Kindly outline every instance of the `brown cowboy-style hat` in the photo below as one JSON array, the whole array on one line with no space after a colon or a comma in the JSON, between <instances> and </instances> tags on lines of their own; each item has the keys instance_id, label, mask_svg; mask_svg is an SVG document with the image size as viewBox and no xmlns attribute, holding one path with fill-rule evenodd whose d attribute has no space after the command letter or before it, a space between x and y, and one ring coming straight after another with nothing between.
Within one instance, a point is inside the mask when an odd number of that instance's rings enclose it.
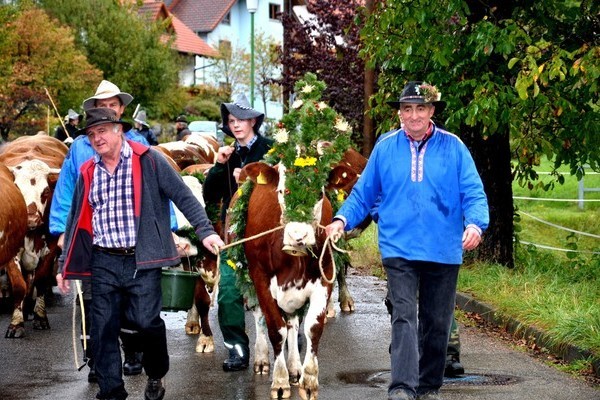
<instances>
[{"instance_id":1,"label":"brown cowboy-style hat","mask_svg":"<svg viewBox=\"0 0 600 400\"><path fill-rule=\"evenodd\" d=\"M256 122L253 128L255 134L259 135L259 130L264 120L264 113L254 110L250 105L245 95L241 94L233 103L222 103L220 108L222 119L222 129L224 133L231 137L235 137L228 126L228 118L230 114L239 119L244 120L256 118Z\"/></svg>"},{"instance_id":2,"label":"brown cowboy-style hat","mask_svg":"<svg viewBox=\"0 0 600 400\"><path fill-rule=\"evenodd\" d=\"M386 103L395 108L399 108L401 103L426 104L431 104L435 106L435 112L438 113L442 112L446 106L446 102L441 101L441 94L436 87L425 82L419 81L411 81L406 84L397 101L389 101Z\"/></svg>"},{"instance_id":3,"label":"brown cowboy-style hat","mask_svg":"<svg viewBox=\"0 0 600 400\"><path fill-rule=\"evenodd\" d=\"M127 132L132 128L131 124L120 120L116 118L116 113L113 109L107 108L93 108L86 111L86 123L85 127L77 131L77 134L87 134L87 129L93 126L109 123L113 123L122 125L123 132Z\"/></svg>"}]
</instances>

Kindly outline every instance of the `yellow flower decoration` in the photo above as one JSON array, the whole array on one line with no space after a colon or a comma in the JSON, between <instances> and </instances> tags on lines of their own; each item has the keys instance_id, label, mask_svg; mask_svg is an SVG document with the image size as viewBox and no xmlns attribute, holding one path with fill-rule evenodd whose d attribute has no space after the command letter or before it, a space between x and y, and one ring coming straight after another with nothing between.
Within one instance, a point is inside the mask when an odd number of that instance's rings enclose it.
<instances>
[{"instance_id":1,"label":"yellow flower decoration","mask_svg":"<svg viewBox=\"0 0 600 400\"><path fill-rule=\"evenodd\" d=\"M238 197L242 195L242 191L240 187L237 191L237 193Z\"/></svg>"},{"instance_id":2,"label":"yellow flower decoration","mask_svg":"<svg viewBox=\"0 0 600 400\"><path fill-rule=\"evenodd\" d=\"M346 194L344 190L341 189L337 191L337 201L339 202L343 202L345 200L346 196Z\"/></svg>"},{"instance_id":3,"label":"yellow flower decoration","mask_svg":"<svg viewBox=\"0 0 600 400\"><path fill-rule=\"evenodd\" d=\"M317 160L315 157L299 157L295 159L294 164L295 166L304 167L308 166L312 166L316 164Z\"/></svg>"},{"instance_id":4,"label":"yellow flower decoration","mask_svg":"<svg viewBox=\"0 0 600 400\"><path fill-rule=\"evenodd\" d=\"M269 155L275 152L275 148L273 147L272 147L267 151L267 155L268 153Z\"/></svg>"},{"instance_id":5,"label":"yellow flower decoration","mask_svg":"<svg viewBox=\"0 0 600 400\"><path fill-rule=\"evenodd\" d=\"M235 271L237 269L237 265L230 259L228 259L226 263Z\"/></svg>"},{"instance_id":6,"label":"yellow flower decoration","mask_svg":"<svg viewBox=\"0 0 600 400\"><path fill-rule=\"evenodd\" d=\"M312 85L308 84L303 87L301 91L303 93L309 93L311 92L316 88Z\"/></svg>"},{"instance_id":7,"label":"yellow flower decoration","mask_svg":"<svg viewBox=\"0 0 600 400\"><path fill-rule=\"evenodd\" d=\"M298 99L294 101L292 105L292 108L296 109L300 108L303 104L303 101L299 99Z\"/></svg>"}]
</instances>

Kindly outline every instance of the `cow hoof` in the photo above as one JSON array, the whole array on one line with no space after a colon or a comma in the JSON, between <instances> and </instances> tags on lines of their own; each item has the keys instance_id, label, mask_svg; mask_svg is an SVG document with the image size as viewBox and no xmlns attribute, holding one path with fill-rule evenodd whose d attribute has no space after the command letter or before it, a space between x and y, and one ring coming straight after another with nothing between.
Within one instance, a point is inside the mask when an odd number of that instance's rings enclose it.
<instances>
[{"instance_id":1,"label":"cow hoof","mask_svg":"<svg viewBox=\"0 0 600 400\"><path fill-rule=\"evenodd\" d=\"M23 324L13 325L11 324L8 328L5 335L5 338L23 338L25 335L25 329Z\"/></svg>"},{"instance_id":2,"label":"cow hoof","mask_svg":"<svg viewBox=\"0 0 600 400\"><path fill-rule=\"evenodd\" d=\"M50 329L50 325L48 319L43 317L39 317L38 315L34 316L33 327L34 330L46 330Z\"/></svg>"},{"instance_id":3,"label":"cow hoof","mask_svg":"<svg viewBox=\"0 0 600 400\"><path fill-rule=\"evenodd\" d=\"M201 330L200 325L196 323L185 324L185 330L187 335L196 335L200 334Z\"/></svg>"},{"instance_id":4,"label":"cow hoof","mask_svg":"<svg viewBox=\"0 0 600 400\"><path fill-rule=\"evenodd\" d=\"M260 375L269 375L270 371L270 364L268 363L255 362L254 365L254 370L255 374Z\"/></svg>"},{"instance_id":5,"label":"cow hoof","mask_svg":"<svg viewBox=\"0 0 600 400\"><path fill-rule=\"evenodd\" d=\"M302 400L317 400L318 396L318 390L312 390L304 388L300 387L302 388L299 388L299 394Z\"/></svg>"},{"instance_id":6,"label":"cow hoof","mask_svg":"<svg viewBox=\"0 0 600 400\"><path fill-rule=\"evenodd\" d=\"M290 373L289 377L289 381L291 385L296 386L300 385L299 384L300 378L300 373Z\"/></svg>"},{"instance_id":7,"label":"cow hoof","mask_svg":"<svg viewBox=\"0 0 600 400\"><path fill-rule=\"evenodd\" d=\"M355 306L353 298L343 302L340 302L340 307L341 311L347 313L355 311Z\"/></svg>"},{"instance_id":8,"label":"cow hoof","mask_svg":"<svg viewBox=\"0 0 600 400\"><path fill-rule=\"evenodd\" d=\"M201 335L198 340L196 346L196 350L194 350L198 353L210 353L214 352L214 341L212 336L209 336Z\"/></svg>"},{"instance_id":9,"label":"cow hoof","mask_svg":"<svg viewBox=\"0 0 600 400\"><path fill-rule=\"evenodd\" d=\"M276 399L287 399L291 397L291 392L290 388L272 388L271 391L271 398Z\"/></svg>"}]
</instances>

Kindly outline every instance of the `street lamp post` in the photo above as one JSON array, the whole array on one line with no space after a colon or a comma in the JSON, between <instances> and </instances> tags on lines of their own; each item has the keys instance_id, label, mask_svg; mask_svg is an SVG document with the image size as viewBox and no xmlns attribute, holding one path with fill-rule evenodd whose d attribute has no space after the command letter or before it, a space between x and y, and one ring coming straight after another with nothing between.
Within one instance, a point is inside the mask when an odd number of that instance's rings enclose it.
<instances>
[{"instance_id":1,"label":"street lamp post","mask_svg":"<svg viewBox=\"0 0 600 400\"><path fill-rule=\"evenodd\" d=\"M251 107L254 108L254 15L258 8L258 0L247 0L246 3L248 12L250 13L250 25L251 23L250 54L251 61L250 68L250 99Z\"/></svg>"}]
</instances>

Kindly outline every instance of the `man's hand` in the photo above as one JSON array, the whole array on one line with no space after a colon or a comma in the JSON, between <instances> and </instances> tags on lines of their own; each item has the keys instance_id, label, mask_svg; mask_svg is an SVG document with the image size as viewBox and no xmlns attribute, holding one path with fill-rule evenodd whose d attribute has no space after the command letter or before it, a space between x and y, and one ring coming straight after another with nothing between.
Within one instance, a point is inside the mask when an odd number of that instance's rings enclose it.
<instances>
[{"instance_id":1,"label":"man's hand","mask_svg":"<svg viewBox=\"0 0 600 400\"><path fill-rule=\"evenodd\" d=\"M472 250L476 248L481 242L481 236L479 232L476 228L472 226L468 226L465 230L463 234L462 240L463 246L462 246L464 250Z\"/></svg>"},{"instance_id":2,"label":"man's hand","mask_svg":"<svg viewBox=\"0 0 600 400\"><path fill-rule=\"evenodd\" d=\"M61 273L56 274L56 280L58 289L59 289L62 294L66 294L69 293L70 289L70 283L68 280L64 280Z\"/></svg>"},{"instance_id":3,"label":"man's hand","mask_svg":"<svg viewBox=\"0 0 600 400\"><path fill-rule=\"evenodd\" d=\"M213 234L208 236L202 240L202 243L206 249L207 249L212 253L216 255L219 253L219 249L225 245L225 244L222 240L219 235L215 234Z\"/></svg>"},{"instance_id":4,"label":"man's hand","mask_svg":"<svg viewBox=\"0 0 600 400\"><path fill-rule=\"evenodd\" d=\"M62 232L59 236L57 243L57 245L62 251L64 248L64 238L65 234L63 233Z\"/></svg>"},{"instance_id":5,"label":"man's hand","mask_svg":"<svg viewBox=\"0 0 600 400\"><path fill-rule=\"evenodd\" d=\"M233 146L223 146L225 147L220 147L218 151L217 156L216 162L220 163L221 164L225 164L231 156L231 155L234 151L235 150Z\"/></svg>"},{"instance_id":6,"label":"man's hand","mask_svg":"<svg viewBox=\"0 0 600 400\"><path fill-rule=\"evenodd\" d=\"M334 221L325 228L327 236L332 238L333 242L337 242L342 236L344 232L344 222L338 219Z\"/></svg>"}]
</instances>

